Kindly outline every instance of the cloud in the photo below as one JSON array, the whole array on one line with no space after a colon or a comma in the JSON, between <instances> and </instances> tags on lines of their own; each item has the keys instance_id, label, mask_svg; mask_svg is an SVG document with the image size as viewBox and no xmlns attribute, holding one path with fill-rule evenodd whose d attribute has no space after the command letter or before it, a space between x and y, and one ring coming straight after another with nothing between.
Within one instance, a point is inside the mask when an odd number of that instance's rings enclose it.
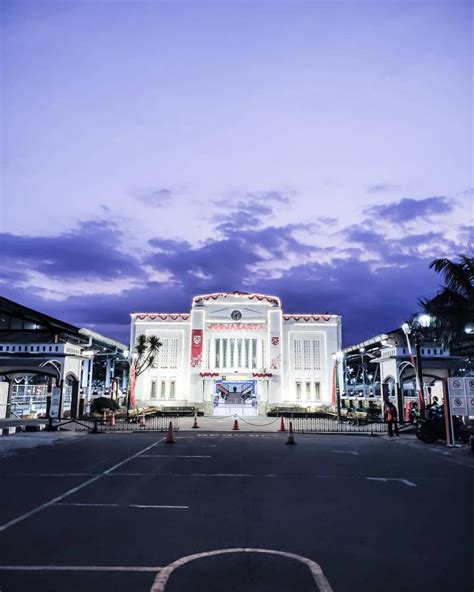
<instances>
[{"instance_id":1,"label":"cloud","mask_svg":"<svg viewBox=\"0 0 474 592\"><path fill-rule=\"evenodd\" d=\"M399 185L384 183L378 183L380 184L375 184L368 187L368 192L371 193L384 193L398 190L401 188Z\"/></svg>"},{"instance_id":2,"label":"cloud","mask_svg":"<svg viewBox=\"0 0 474 592\"><path fill-rule=\"evenodd\" d=\"M158 208L166 206L170 204L173 200L173 193L170 189L166 188L163 188L155 190L137 196L137 199L146 205Z\"/></svg>"},{"instance_id":3,"label":"cloud","mask_svg":"<svg viewBox=\"0 0 474 592\"><path fill-rule=\"evenodd\" d=\"M2 255L7 268L16 270L24 279L29 271L58 279L79 278L84 279L117 280L128 277L143 277L143 272L137 260L120 249L122 234L113 224L105 221L87 221L79 223L77 228L58 235L42 237L15 235L10 233L0 233L0 243Z\"/></svg>"},{"instance_id":4,"label":"cloud","mask_svg":"<svg viewBox=\"0 0 474 592\"><path fill-rule=\"evenodd\" d=\"M426 219L433 215L437 215L446 214L452 211L453 206L445 196L434 196L423 199L419 199L405 198L397 202L393 202L388 204L374 205L366 209L364 213L370 216L383 219L396 223L405 223L419 218Z\"/></svg>"}]
</instances>

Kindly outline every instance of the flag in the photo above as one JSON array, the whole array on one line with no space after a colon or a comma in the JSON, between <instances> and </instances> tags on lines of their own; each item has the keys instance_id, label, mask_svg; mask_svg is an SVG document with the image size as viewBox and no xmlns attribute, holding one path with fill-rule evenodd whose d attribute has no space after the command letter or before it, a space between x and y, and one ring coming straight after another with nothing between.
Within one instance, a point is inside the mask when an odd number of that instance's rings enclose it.
<instances>
[{"instance_id":1,"label":"flag","mask_svg":"<svg viewBox=\"0 0 474 592\"><path fill-rule=\"evenodd\" d=\"M130 367L130 390L129 403L129 407L134 408L136 407L135 389L136 381L136 371L135 364L132 363Z\"/></svg>"}]
</instances>

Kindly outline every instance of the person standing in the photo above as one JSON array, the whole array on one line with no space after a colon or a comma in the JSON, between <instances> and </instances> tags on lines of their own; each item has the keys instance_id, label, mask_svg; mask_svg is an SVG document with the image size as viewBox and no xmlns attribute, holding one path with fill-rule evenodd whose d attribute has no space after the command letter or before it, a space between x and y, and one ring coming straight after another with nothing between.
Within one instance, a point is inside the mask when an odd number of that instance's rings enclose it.
<instances>
[{"instance_id":1,"label":"person standing","mask_svg":"<svg viewBox=\"0 0 474 592\"><path fill-rule=\"evenodd\" d=\"M389 437L393 437L393 432L397 436L399 436L398 423L398 414L397 410L395 406L392 402L388 401L385 403L384 417L387 422L388 426L388 433Z\"/></svg>"}]
</instances>

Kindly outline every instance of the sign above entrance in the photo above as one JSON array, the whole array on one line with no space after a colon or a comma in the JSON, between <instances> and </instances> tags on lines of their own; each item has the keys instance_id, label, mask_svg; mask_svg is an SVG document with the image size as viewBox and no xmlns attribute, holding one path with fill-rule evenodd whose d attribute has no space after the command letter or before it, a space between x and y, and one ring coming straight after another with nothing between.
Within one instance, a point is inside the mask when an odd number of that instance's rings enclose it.
<instances>
[{"instance_id":1,"label":"sign above entrance","mask_svg":"<svg viewBox=\"0 0 474 592\"><path fill-rule=\"evenodd\" d=\"M266 323L206 323L206 330L219 331L258 331L263 332L267 330L267 326Z\"/></svg>"}]
</instances>

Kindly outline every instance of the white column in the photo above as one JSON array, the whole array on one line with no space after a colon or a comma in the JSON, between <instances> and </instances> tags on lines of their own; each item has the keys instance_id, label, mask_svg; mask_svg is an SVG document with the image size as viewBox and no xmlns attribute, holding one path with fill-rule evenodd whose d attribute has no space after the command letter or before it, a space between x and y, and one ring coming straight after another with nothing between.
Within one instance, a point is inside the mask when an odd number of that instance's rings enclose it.
<instances>
[{"instance_id":1,"label":"white column","mask_svg":"<svg viewBox=\"0 0 474 592\"><path fill-rule=\"evenodd\" d=\"M88 384L89 370L89 359L83 359L82 362L81 384L82 389L86 389Z\"/></svg>"},{"instance_id":2,"label":"white column","mask_svg":"<svg viewBox=\"0 0 474 592\"><path fill-rule=\"evenodd\" d=\"M110 388L111 384L111 359L107 357L106 361L105 380L105 388Z\"/></svg>"},{"instance_id":3,"label":"white column","mask_svg":"<svg viewBox=\"0 0 474 592\"><path fill-rule=\"evenodd\" d=\"M91 400L92 392L92 385L93 367L93 363L94 361L92 357L89 361L89 372L87 386L87 400L89 401Z\"/></svg>"}]
</instances>

